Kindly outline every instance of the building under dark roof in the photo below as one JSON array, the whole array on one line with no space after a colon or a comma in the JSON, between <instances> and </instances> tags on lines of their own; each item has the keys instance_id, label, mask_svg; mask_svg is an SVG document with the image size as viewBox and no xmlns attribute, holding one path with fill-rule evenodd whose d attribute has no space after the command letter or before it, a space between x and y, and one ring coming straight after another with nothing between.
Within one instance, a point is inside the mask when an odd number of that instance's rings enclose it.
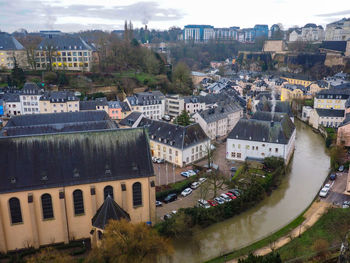
<instances>
[{"instance_id":1,"label":"building under dark roof","mask_svg":"<svg viewBox=\"0 0 350 263\"><path fill-rule=\"evenodd\" d=\"M117 124L111 120L105 111L92 111L90 112L70 112L62 113L40 114L17 116L12 117L1 131L0 136L9 136L32 135L68 132L95 130L114 129L118 128Z\"/></svg>"},{"instance_id":2,"label":"building under dark roof","mask_svg":"<svg viewBox=\"0 0 350 263\"><path fill-rule=\"evenodd\" d=\"M187 126L183 126L172 124L167 122L152 120L143 117L138 126L141 127L146 127L149 133L150 139L182 150L202 142L209 141L209 139L203 130L198 123L195 123Z\"/></svg>"},{"instance_id":3,"label":"building under dark roof","mask_svg":"<svg viewBox=\"0 0 350 263\"><path fill-rule=\"evenodd\" d=\"M56 50L73 50L71 51L78 50L94 50L94 48L89 45L80 37L69 35L65 34L67 35L52 35L43 39L41 43L38 45L37 49L40 50L44 50L48 48L49 47L51 47Z\"/></svg>"},{"instance_id":4,"label":"building under dark roof","mask_svg":"<svg viewBox=\"0 0 350 263\"><path fill-rule=\"evenodd\" d=\"M118 220L125 219L130 222L130 217L128 213L124 210L109 196L107 196L104 202L101 206L97 211L95 215L92 219L92 226L93 226L100 229L105 229L105 227L108 223L109 220Z\"/></svg>"},{"instance_id":5,"label":"building under dark roof","mask_svg":"<svg viewBox=\"0 0 350 263\"><path fill-rule=\"evenodd\" d=\"M79 108L81 111L92 110L96 110L97 108L97 106L107 106L109 105L107 99L107 98L103 97L105 98L97 98L94 100L84 101L80 101L79 104Z\"/></svg>"},{"instance_id":6,"label":"building under dark roof","mask_svg":"<svg viewBox=\"0 0 350 263\"><path fill-rule=\"evenodd\" d=\"M161 104L161 100L162 100L166 97L159 91L153 91L151 92L143 92L137 93L133 96L127 97L127 99L129 102L131 106L140 105L148 105Z\"/></svg>"},{"instance_id":7,"label":"building under dark roof","mask_svg":"<svg viewBox=\"0 0 350 263\"><path fill-rule=\"evenodd\" d=\"M74 94L74 92L70 91L48 91L50 92L46 92L41 96L40 100L45 101L49 101L53 103L60 102L74 101L78 101L79 100Z\"/></svg>"},{"instance_id":8,"label":"building under dark roof","mask_svg":"<svg viewBox=\"0 0 350 263\"><path fill-rule=\"evenodd\" d=\"M141 117L142 113L134 111L135 112L130 113L127 117L120 121L119 124L122 126L132 127Z\"/></svg>"},{"instance_id":9,"label":"building under dark roof","mask_svg":"<svg viewBox=\"0 0 350 263\"><path fill-rule=\"evenodd\" d=\"M289 115L291 117L293 117L293 114L290 105L288 101L276 101L275 109L275 113L285 113ZM256 111L258 111L271 112L273 107L272 101L267 101L267 100L263 98L259 102L256 106Z\"/></svg>"},{"instance_id":10,"label":"building under dark roof","mask_svg":"<svg viewBox=\"0 0 350 263\"><path fill-rule=\"evenodd\" d=\"M140 127L135 129L121 129L72 133L50 134L35 136L5 137L0 138L0 193L21 191L86 184L116 180L150 177L154 175L147 132Z\"/></svg>"},{"instance_id":11,"label":"building under dark roof","mask_svg":"<svg viewBox=\"0 0 350 263\"><path fill-rule=\"evenodd\" d=\"M242 111L242 107L237 103L234 101L230 103L228 103L221 101L223 102L218 103L219 105L215 108L211 108L203 111L197 112L206 122L206 123L210 123L227 118L229 114L236 113L234 112Z\"/></svg>"},{"instance_id":12,"label":"building under dark roof","mask_svg":"<svg viewBox=\"0 0 350 263\"><path fill-rule=\"evenodd\" d=\"M317 108L316 110L317 114L321 117L344 117L345 113L345 110L341 110L327 109L321 109Z\"/></svg>"},{"instance_id":13,"label":"building under dark roof","mask_svg":"<svg viewBox=\"0 0 350 263\"><path fill-rule=\"evenodd\" d=\"M326 50L340 52L342 53L346 51L347 41L323 41L320 47L321 50Z\"/></svg>"},{"instance_id":14,"label":"building under dark roof","mask_svg":"<svg viewBox=\"0 0 350 263\"><path fill-rule=\"evenodd\" d=\"M21 44L12 36L4 32L0 32L0 50L23 50L25 49L22 44Z\"/></svg>"},{"instance_id":15,"label":"building under dark roof","mask_svg":"<svg viewBox=\"0 0 350 263\"><path fill-rule=\"evenodd\" d=\"M284 144L288 144L289 141L296 127L286 113L282 119L280 115L274 117L275 122L271 122L272 115L270 113L270 120L250 119L251 120L244 119L240 119L228 136L228 139L234 139L254 141Z\"/></svg>"}]
</instances>

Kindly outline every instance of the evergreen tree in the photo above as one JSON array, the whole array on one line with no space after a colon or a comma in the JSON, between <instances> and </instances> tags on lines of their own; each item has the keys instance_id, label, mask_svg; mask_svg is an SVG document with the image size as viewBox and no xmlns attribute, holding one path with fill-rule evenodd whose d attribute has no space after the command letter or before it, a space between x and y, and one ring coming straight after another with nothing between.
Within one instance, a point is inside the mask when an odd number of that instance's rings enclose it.
<instances>
[{"instance_id":1,"label":"evergreen tree","mask_svg":"<svg viewBox=\"0 0 350 263\"><path fill-rule=\"evenodd\" d=\"M186 110L183 110L181 114L175 119L174 123L175 123L182 126L187 126L191 124L190 119L190 117Z\"/></svg>"},{"instance_id":2,"label":"evergreen tree","mask_svg":"<svg viewBox=\"0 0 350 263\"><path fill-rule=\"evenodd\" d=\"M23 69L19 67L15 57L14 58L14 67L11 71L11 82L12 86L15 86L19 88L22 88L24 84L26 79L25 76Z\"/></svg>"}]
</instances>

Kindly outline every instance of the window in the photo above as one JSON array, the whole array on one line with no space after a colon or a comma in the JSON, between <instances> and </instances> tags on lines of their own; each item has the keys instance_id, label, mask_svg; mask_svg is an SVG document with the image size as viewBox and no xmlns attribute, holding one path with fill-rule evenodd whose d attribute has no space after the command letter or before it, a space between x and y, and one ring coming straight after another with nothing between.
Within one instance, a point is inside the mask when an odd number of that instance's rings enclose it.
<instances>
[{"instance_id":1,"label":"window","mask_svg":"<svg viewBox=\"0 0 350 263\"><path fill-rule=\"evenodd\" d=\"M74 211L75 215L77 215L84 214L84 207L83 196L83 192L80 190L75 190L73 193Z\"/></svg>"},{"instance_id":2,"label":"window","mask_svg":"<svg viewBox=\"0 0 350 263\"><path fill-rule=\"evenodd\" d=\"M237 153L237 158L241 158L241 153Z\"/></svg>"},{"instance_id":3,"label":"window","mask_svg":"<svg viewBox=\"0 0 350 263\"><path fill-rule=\"evenodd\" d=\"M113 191L113 187L109 185L105 187L104 190L104 199L106 199L109 195L113 200L114 198Z\"/></svg>"},{"instance_id":4,"label":"window","mask_svg":"<svg viewBox=\"0 0 350 263\"><path fill-rule=\"evenodd\" d=\"M278 153L278 148L275 148L275 152Z\"/></svg>"},{"instance_id":5,"label":"window","mask_svg":"<svg viewBox=\"0 0 350 263\"><path fill-rule=\"evenodd\" d=\"M141 183L137 182L135 183L134 183L132 187L133 191L133 206L138 206L142 205L142 194Z\"/></svg>"},{"instance_id":6,"label":"window","mask_svg":"<svg viewBox=\"0 0 350 263\"><path fill-rule=\"evenodd\" d=\"M54 218L53 208L52 203L52 199L50 194L43 194L41 197L42 206L43 218L44 219L50 219Z\"/></svg>"},{"instance_id":7,"label":"window","mask_svg":"<svg viewBox=\"0 0 350 263\"><path fill-rule=\"evenodd\" d=\"M236 157L236 153L234 152L232 152L231 155L232 158L235 158Z\"/></svg>"},{"instance_id":8,"label":"window","mask_svg":"<svg viewBox=\"0 0 350 263\"><path fill-rule=\"evenodd\" d=\"M10 209L11 221L12 224L21 223L23 222L22 217L21 211L20 202L18 198L13 198L9 199L9 205Z\"/></svg>"}]
</instances>

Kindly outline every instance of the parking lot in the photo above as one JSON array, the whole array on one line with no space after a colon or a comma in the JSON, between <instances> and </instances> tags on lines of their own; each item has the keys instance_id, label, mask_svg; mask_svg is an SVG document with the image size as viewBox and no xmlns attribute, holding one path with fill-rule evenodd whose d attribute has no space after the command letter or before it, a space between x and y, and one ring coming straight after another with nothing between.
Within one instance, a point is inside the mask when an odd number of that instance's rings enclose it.
<instances>
[{"instance_id":1,"label":"parking lot","mask_svg":"<svg viewBox=\"0 0 350 263\"><path fill-rule=\"evenodd\" d=\"M321 200L332 204L338 206L342 206L343 202L346 201L350 201L350 195L346 193L347 178L348 174L347 171L345 172L337 172L337 177L329 192L329 193L326 198L322 198ZM330 181L326 182L331 184L334 182L329 180Z\"/></svg>"}]
</instances>

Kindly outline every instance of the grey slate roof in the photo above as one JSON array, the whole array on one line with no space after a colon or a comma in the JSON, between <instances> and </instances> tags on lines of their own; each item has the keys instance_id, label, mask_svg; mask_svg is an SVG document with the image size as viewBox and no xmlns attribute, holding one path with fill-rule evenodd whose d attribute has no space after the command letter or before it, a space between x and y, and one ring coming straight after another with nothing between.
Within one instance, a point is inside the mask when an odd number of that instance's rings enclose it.
<instances>
[{"instance_id":1,"label":"grey slate roof","mask_svg":"<svg viewBox=\"0 0 350 263\"><path fill-rule=\"evenodd\" d=\"M144 129L138 128L134 129L123 129L70 133L53 134L37 136L12 137L0 138L0 193L77 185L109 181L149 177L154 175L147 134Z\"/></svg>"},{"instance_id":2,"label":"grey slate roof","mask_svg":"<svg viewBox=\"0 0 350 263\"><path fill-rule=\"evenodd\" d=\"M346 51L346 47L347 43L346 41L323 41L320 47L320 48L330 50L341 52L345 52Z\"/></svg>"},{"instance_id":3,"label":"grey slate roof","mask_svg":"<svg viewBox=\"0 0 350 263\"><path fill-rule=\"evenodd\" d=\"M56 35L58 36L53 36L50 38L44 38L37 48L39 50L44 50L51 46L56 50L73 50L71 51L78 50L76 51L83 50L94 50L92 49L94 48L89 45L80 37L68 35Z\"/></svg>"},{"instance_id":4,"label":"grey slate roof","mask_svg":"<svg viewBox=\"0 0 350 263\"><path fill-rule=\"evenodd\" d=\"M117 124L111 120L105 111L94 111L90 112L71 112L63 113L41 114L14 116L9 120L7 124L0 132L0 136L9 136L32 135L69 132L95 130L114 129L118 128Z\"/></svg>"},{"instance_id":5,"label":"grey slate roof","mask_svg":"<svg viewBox=\"0 0 350 263\"><path fill-rule=\"evenodd\" d=\"M37 85L37 84L29 82L26 82L24 85L24 86L20 92L21 94L26 95L39 95L43 93L43 89L40 89Z\"/></svg>"},{"instance_id":6,"label":"grey slate roof","mask_svg":"<svg viewBox=\"0 0 350 263\"><path fill-rule=\"evenodd\" d=\"M131 111L131 110L127 102L120 102L120 105L122 109L122 112L126 112Z\"/></svg>"},{"instance_id":7,"label":"grey slate roof","mask_svg":"<svg viewBox=\"0 0 350 263\"><path fill-rule=\"evenodd\" d=\"M161 100L165 98L165 96L159 91L153 91L151 92L143 92L137 93L133 96L127 97L127 99L129 102L131 106L138 105L150 105L161 104Z\"/></svg>"},{"instance_id":8,"label":"grey slate roof","mask_svg":"<svg viewBox=\"0 0 350 263\"><path fill-rule=\"evenodd\" d=\"M264 92L260 92L260 93L256 95L255 100L260 100L264 97L266 98L264 99L271 100L272 100L272 93L270 92L266 92L266 91ZM280 100L280 94L275 94L275 100Z\"/></svg>"},{"instance_id":9,"label":"grey slate roof","mask_svg":"<svg viewBox=\"0 0 350 263\"><path fill-rule=\"evenodd\" d=\"M295 129L295 127L293 123L287 115L285 115L279 121L273 122L272 126L271 119L267 120L249 119L251 120L244 119L240 119L228 136L229 139L234 139L256 141L263 142L284 144L288 144L289 141Z\"/></svg>"},{"instance_id":10,"label":"grey slate roof","mask_svg":"<svg viewBox=\"0 0 350 263\"><path fill-rule=\"evenodd\" d=\"M225 103L219 103L218 107L214 108L213 108L199 112L198 113L207 123L211 123L226 118L230 114L239 111L243 110L242 109L237 103L233 102L227 104Z\"/></svg>"},{"instance_id":11,"label":"grey slate roof","mask_svg":"<svg viewBox=\"0 0 350 263\"><path fill-rule=\"evenodd\" d=\"M79 102L79 106L80 110L84 110L82 111L89 110L94 110L98 109L95 107L100 106L108 106L109 104L109 103L105 97L103 98L97 98L94 100L85 101L81 101Z\"/></svg>"},{"instance_id":12,"label":"grey slate roof","mask_svg":"<svg viewBox=\"0 0 350 263\"><path fill-rule=\"evenodd\" d=\"M3 96L3 100L6 102L20 102L20 99L19 94L7 93L6 92Z\"/></svg>"},{"instance_id":13,"label":"grey slate roof","mask_svg":"<svg viewBox=\"0 0 350 263\"><path fill-rule=\"evenodd\" d=\"M345 113L345 110L341 110L327 109L316 109L317 113L320 117L344 117Z\"/></svg>"},{"instance_id":14,"label":"grey slate roof","mask_svg":"<svg viewBox=\"0 0 350 263\"><path fill-rule=\"evenodd\" d=\"M350 115L348 112L345 116L345 119L343 121L338 127L341 127L349 124L350 122Z\"/></svg>"},{"instance_id":15,"label":"grey slate roof","mask_svg":"<svg viewBox=\"0 0 350 263\"><path fill-rule=\"evenodd\" d=\"M22 44L21 44L12 36L6 33L2 32L0 32L0 50L23 50L25 49Z\"/></svg>"},{"instance_id":16,"label":"grey slate roof","mask_svg":"<svg viewBox=\"0 0 350 263\"><path fill-rule=\"evenodd\" d=\"M136 111L131 113L128 116L119 122L120 125L125 126L132 127L133 124L139 119L142 114L143 113L137 112Z\"/></svg>"},{"instance_id":17,"label":"grey slate roof","mask_svg":"<svg viewBox=\"0 0 350 263\"><path fill-rule=\"evenodd\" d=\"M167 122L152 120L143 117L138 126L139 127L147 127L148 132L151 140L168 145L181 150L192 146L209 140L209 139L203 130L198 123L196 123L186 126L186 127L173 124Z\"/></svg>"},{"instance_id":18,"label":"grey slate roof","mask_svg":"<svg viewBox=\"0 0 350 263\"><path fill-rule=\"evenodd\" d=\"M316 98L321 99L348 99L350 95L350 85L344 84L340 85L339 85L334 88L328 89L324 89L319 92L316 94Z\"/></svg>"},{"instance_id":19,"label":"grey slate roof","mask_svg":"<svg viewBox=\"0 0 350 263\"><path fill-rule=\"evenodd\" d=\"M45 101L49 101L53 103L60 102L74 101L78 101L79 100L74 94L74 92L68 91L48 91L50 92L45 92L40 99L40 100Z\"/></svg>"},{"instance_id":20,"label":"grey slate roof","mask_svg":"<svg viewBox=\"0 0 350 263\"><path fill-rule=\"evenodd\" d=\"M288 101L276 101L275 112L278 113L285 113L292 117L293 115L290 105ZM270 101L266 101L266 99L262 98L256 106L256 110L258 111L262 111L271 112L272 110L272 102Z\"/></svg>"},{"instance_id":21,"label":"grey slate roof","mask_svg":"<svg viewBox=\"0 0 350 263\"><path fill-rule=\"evenodd\" d=\"M105 227L108 223L109 220L118 220L125 219L130 222L130 217L128 213L124 210L109 196L107 196L104 202L98 210L92 219L92 226L97 227L95 228L105 229Z\"/></svg>"}]
</instances>

